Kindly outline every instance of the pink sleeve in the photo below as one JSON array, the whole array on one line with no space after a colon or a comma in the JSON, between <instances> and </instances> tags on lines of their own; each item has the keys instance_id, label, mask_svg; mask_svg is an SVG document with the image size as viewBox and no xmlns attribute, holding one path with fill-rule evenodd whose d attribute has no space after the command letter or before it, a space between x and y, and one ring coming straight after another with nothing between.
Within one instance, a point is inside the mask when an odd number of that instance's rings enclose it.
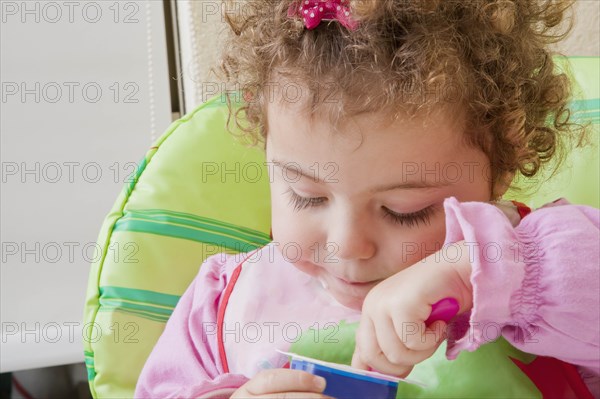
<instances>
[{"instance_id":1,"label":"pink sleeve","mask_svg":"<svg viewBox=\"0 0 600 399\"><path fill-rule=\"evenodd\" d=\"M600 210L591 207L572 205L564 200L549 204L524 217L518 226L513 227L504 213L491 204L480 202L459 203L455 198L449 198L444 203L446 214L446 244L463 240L469 245L472 265L473 306L469 320L465 317L454 325L448 345L447 356L453 360L461 350L473 351L481 345L496 339L500 334L514 346L528 353L553 357L600 374L600 239L599 230Z\"/></svg>"},{"instance_id":2,"label":"pink sleeve","mask_svg":"<svg viewBox=\"0 0 600 399\"><path fill-rule=\"evenodd\" d=\"M201 267L199 273L180 299L161 336L146 362L138 380L134 398L228 398L234 391L248 380L245 376L224 373L217 345L216 328L218 306L228 280L228 269L233 270L235 257L218 254L207 259Z\"/></svg>"}]
</instances>

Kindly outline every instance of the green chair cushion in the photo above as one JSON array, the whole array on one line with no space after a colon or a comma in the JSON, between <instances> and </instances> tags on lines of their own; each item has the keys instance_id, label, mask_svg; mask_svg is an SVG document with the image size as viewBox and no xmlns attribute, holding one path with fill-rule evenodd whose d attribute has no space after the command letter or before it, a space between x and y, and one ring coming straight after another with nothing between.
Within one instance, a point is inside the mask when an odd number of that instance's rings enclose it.
<instances>
[{"instance_id":1,"label":"green chair cushion","mask_svg":"<svg viewBox=\"0 0 600 399\"><path fill-rule=\"evenodd\" d=\"M203 260L210 255L222 252L244 252L264 245L270 241L270 208L268 178L263 151L245 146L225 129L228 110L221 96L212 99L172 125L147 153L140 163L135 178L126 185L103 224L98 241L103 250L102 256L91 268L85 310L85 356L91 390L94 397L132 397L136 382L147 357L161 333L178 300L196 274Z\"/></svg>"},{"instance_id":2,"label":"green chair cushion","mask_svg":"<svg viewBox=\"0 0 600 399\"><path fill-rule=\"evenodd\" d=\"M247 251L270 242L270 211L268 177L263 151L245 146L225 129L228 111L223 97L217 96L174 123L168 129L149 150L140 163L135 176L124 188L104 222L98 240L103 255L91 266L84 316L84 349L90 387L94 397L111 398L132 397L139 373L180 297L196 274L204 259L214 253ZM574 103L577 119L593 124L592 138L596 145L574 153L570 156L562 173L547 183L533 196L518 198L535 206L562 196L574 202L600 207L599 185L598 124L600 117L600 87L599 83L600 57L580 57L569 59L576 79L580 87Z\"/></svg>"}]
</instances>

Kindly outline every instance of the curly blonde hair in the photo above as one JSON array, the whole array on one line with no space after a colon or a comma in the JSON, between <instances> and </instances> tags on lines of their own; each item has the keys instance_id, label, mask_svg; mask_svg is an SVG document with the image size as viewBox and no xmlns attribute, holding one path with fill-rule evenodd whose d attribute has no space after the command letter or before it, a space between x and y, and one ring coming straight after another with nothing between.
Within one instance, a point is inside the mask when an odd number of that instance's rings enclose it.
<instances>
[{"instance_id":1,"label":"curly blonde hair","mask_svg":"<svg viewBox=\"0 0 600 399\"><path fill-rule=\"evenodd\" d=\"M561 159L567 143L582 143L584 129L572 121L568 105L571 89L568 76L556 68L548 45L565 37L573 24L567 14L574 0L349 0L352 17L360 23L358 29L350 31L335 21L324 21L314 30L306 29L301 18L287 17L290 5L298 6L298 0L246 0L242 5L225 0L226 19L232 31L224 50L219 73L229 86L242 90L247 101L235 108L232 99L235 92L227 91L231 119L257 142L265 140L268 130L266 111L269 99L266 93L278 75L307 89L302 97L311 114L327 111L335 121L362 112L385 112L392 116L445 106L460 108L465 117L467 142L480 147L491 161L492 181L510 178L516 173L532 178L552 157Z\"/></svg>"}]
</instances>

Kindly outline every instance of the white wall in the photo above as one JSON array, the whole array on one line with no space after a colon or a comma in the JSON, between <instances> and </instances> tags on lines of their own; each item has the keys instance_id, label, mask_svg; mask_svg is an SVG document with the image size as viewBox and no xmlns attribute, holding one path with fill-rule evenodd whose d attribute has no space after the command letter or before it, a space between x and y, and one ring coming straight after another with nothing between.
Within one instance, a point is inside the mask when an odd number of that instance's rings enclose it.
<instances>
[{"instance_id":1,"label":"white wall","mask_svg":"<svg viewBox=\"0 0 600 399\"><path fill-rule=\"evenodd\" d=\"M91 1L55 2L26 0L0 2L1 114L0 120L2 180L0 221L2 247L0 277L0 314L2 330L0 372L83 361L82 328L83 307L91 258L97 257L95 242L102 222L128 177L153 141L169 124L171 118L162 2L149 0L133 1Z\"/></svg>"},{"instance_id":2,"label":"white wall","mask_svg":"<svg viewBox=\"0 0 600 399\"><path fill-rule=\"evenodd\" d=\"M560 51L569 56L600 56L600 1L596 0L576 0L575 5L574 28L570 35L562 42L558 46Z\"/></svg>"}]
</instances>

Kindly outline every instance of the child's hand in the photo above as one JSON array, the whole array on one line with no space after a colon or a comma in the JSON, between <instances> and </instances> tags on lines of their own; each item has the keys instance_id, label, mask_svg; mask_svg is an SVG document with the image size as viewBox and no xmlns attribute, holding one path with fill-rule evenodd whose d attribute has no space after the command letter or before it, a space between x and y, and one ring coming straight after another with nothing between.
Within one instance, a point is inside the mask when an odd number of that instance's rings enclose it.
<instances>
[{"instance_id":1,"label":"child's hand","mask_svg":"<svg viewBox=\"0 0 600 399\"><path fill-rule=\"evenodd\" d=\"M440 253L434 254L381 282L371 290L364 300L361 319L356 335L356 346L351 366L363 369L373 369L382 373L404 377L411 371L414 365L426 359L432 355L445 337L446 322L438 321L426 328L424 323L429 317L433 304L447 297L455 298L460 304L459 314L472 308L472 288L470 282L471 265L469 261L469 249L462 241L454 244L455 248L443 249L445 256ZM451 263L449 259L449 254L453 255Z\"/></svg>"},{"instance_id":2,"label":"child's hand","mask_svg":"<svg viewBox=\"0 0 600 399\"><path fill-rule=\"evenodd\" d=\"M230 399L253 398L282 398L289 399L300 398L304 399L331 398L322 394L326 384L324 379L301 370L282 369L275 369L263 370L234 392Z\"/></svg>"}]
</instances>

